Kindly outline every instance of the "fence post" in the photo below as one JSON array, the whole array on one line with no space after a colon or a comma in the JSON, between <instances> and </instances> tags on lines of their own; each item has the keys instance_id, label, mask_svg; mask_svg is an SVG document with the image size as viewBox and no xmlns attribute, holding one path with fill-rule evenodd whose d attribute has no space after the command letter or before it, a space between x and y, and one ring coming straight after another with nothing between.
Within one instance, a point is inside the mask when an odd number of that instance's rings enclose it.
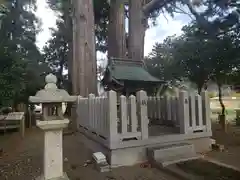
<instances>
[{"instance_id":1,"label":"fence post","mask_svg":"<svg viewBox=\"0 0 240 180\"><path fill-rule=\"evenodd\" d=\"M128 126L128 122L127 117L128 119L127 115L128 117L127 110L127 104L126 97L122 95L120 97L120 121L121 129L121 133L127 133L128 129L127 130Z\"/></svg>"},{"instance_id":2,"label":"fence post","mask_svg":"<svg viewBox=\"0 0 240 180\"><path fill-rule=\"evenodd\" d=\"M166 120L167 124L171 124L168 122L171 122L172 118L171 120L171 112L172 114L171 110L172 106L171 108L171 99L169 95L167 95L165 96L166 106L166 115L167 113L166 118L167 116Z\"/></svg>"},{"instance_id":3,"label":"fence post","mask_svg":"<svg viewBox=\"0 0 240 180\"><path fill-rule=\"evenodd\" d=\"M83 114L81 114L81 106L80 108L81 103L80 102L81 96L79 96L78 95L77 100L75 103L76 109L75 107L75 112L71 112L72 113L74 113L76 117L75 116L76 120L77 130L79 127L79 125L83 125L82 118L83 118ZM72 107L71 111L74 109Z\"/></svg>"},{"instance_id":4,"label":"fence post","mask_svg":"<svg viewBox=\"0 0 240 180\"><path fill-rule=\"evenodd\" d=\"M112 143L110 142L116 141L118 137L117 126L117 97L116 92L112 91L109 91L108 94L108 129L109 135L108 133L110 144Z\"/></svg>"},{"instance_id":5,"label":"fence post","mask_svg":"<svg viewBox=\"0 0 240 180\"><path fill-rule=\"evenodd\" d=\"M158 95L156 98L156 111L157 115L156 115L158 123L159 124L163 123L161 121L161 99Z\"/></svg>"},{"instance_id":6,"label":"fence post","mask_svg":"<svg viewBox=\"0 0 240 180\"><path fill-rule=\"evenodd\" d=\"M210 111L210 99L208 95L208 92L207 91L203 91L201 94L202 100L203 116L203 124L206 125L206 128L208 132L211 132L212 131L211 126Z\"/></svg>"},{"instance_id":7,"label":"fence post","mask_svg":"<svg viewBox=\"0 0 240 180\"><path fill-rule=\"evenodd\" d=\"M79 127L78 128L78 124L77 122L80 117L77 113L77 109L79 105L78 100L77 101L72 103L71 106L71 120L69 124L69 126L73 131L77 131ZM78 99L80 98L79 96Z\"/></svg>"},{"instance_id":8,"label":"fence post","mask_svg":"<svg viewBox=\"0 0 240 180\"><path fill-rule=\"evenodd\" d=\"M196 116L196 103L195 96L192 92L189 96L189 100L190 110L189 108L190 116L190 126L194 129L195 129L197 125L196 121L197 123Z\"/></svg>"},{"instance_id":9,"label":"fence post","mask_svg":"<svg viewBox=\"0 0 240 180\"><path fill-rule=\"evenodd\" d=\"M142 139L148 139L148 124L149 122L147 114L147 95L145 91L140 91L138 92L137 93L137 99L138 113L138 117L140 124L140 128L142 136Z\"/></svg>"},{"instance_id":10,"label":"fence post","mask_svg":"<svg viewBox=\"0 0 240 180\"><path fill-rule=\"evenodd\" d=\"M88 101L88 108L89 118L87 122L87 127L90 129L94 129L94 119L95 121L94 112L94 101L95 95L93 94L89 94Z\"/></svg>"},{"instance_id":11,"label":"fence post","mask_svg":"<svg viewBox=\"0 0 240 180\"><path fill-rule=\"evenodd\" d=\"M130 107L130 121L131 119L130 123L131 127L131 132L137 132L137 121L136 106L136 97L132 95L129 97Z\"/></svg>"},{"instance_id":12,"label":"fence post","mask_svg":"<svg viewBox=\"0 0 240 180\"><path fill-rule=\"evenodd\" d=\"M180 91L179 96L179 121L180 129L180 133L185 134L187 134L189 126L190 119L189 116L189 100L188 93L185 91Z\"/></svg>"},{"instance_id":13,"label":"fence post","mask_svg":"<svg viewBox=\"0 0 240 180\"><path fill-rule=\"evenodd\" d=\"M203 110L202 105L202 103L201 96L197 94L196 96L195 94L196 109L196 122L198 126L202 128L203 126L203 113L202 108Z\"/></svg>"}]
</instances>

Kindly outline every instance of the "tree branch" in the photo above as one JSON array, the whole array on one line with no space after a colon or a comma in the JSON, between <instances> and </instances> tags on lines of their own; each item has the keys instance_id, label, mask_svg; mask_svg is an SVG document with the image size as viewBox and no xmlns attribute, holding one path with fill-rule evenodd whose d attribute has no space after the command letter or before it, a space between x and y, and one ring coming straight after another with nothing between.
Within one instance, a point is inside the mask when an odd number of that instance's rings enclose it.
<instances>
[{"instance_id":1,"label":"tree branch","mask_svg":"<svg viewBox=\"0 0 240 180\"><path fill-rule=\"evenodd\" d=\"M191 20L195 20L194 19L191 14L185 11L179 7L178 8L175 4L174 7L177 9L173 12L181 14L185 14L189 16L191 19ZM180 11L175 11L178 10Z\"/></svg>"},{"instance_id":2,"label":"tree branch","mask_svg":"<svg viewBox=\"0 0 240 180\"><path fill-rule=\"evenodd\" d=\"M167 4L172 2L173 1L175 0L151 0L150 2L143 6L143 14L144 12L145 16L148 16L152 11L156 9L160 9L162 8Z\"/></svg>"},{"instance_id":3,"label":"tree branch","mask_svg":"<svg viewBox=\"0 0 240 180\"><path fill-rule=\"evenodd\" d=\"M182 0L182 3L187 5L187 8L188 6L190 12L193 14L196 19L197 23L206 31L211 35L215 35L216 32L215 31L214 27L210 25L212 24L209 22L208 21L204 16L199 14L194 8L190 1L191 0L184 0L184 1Z\"/></svg>"}]
</instances>

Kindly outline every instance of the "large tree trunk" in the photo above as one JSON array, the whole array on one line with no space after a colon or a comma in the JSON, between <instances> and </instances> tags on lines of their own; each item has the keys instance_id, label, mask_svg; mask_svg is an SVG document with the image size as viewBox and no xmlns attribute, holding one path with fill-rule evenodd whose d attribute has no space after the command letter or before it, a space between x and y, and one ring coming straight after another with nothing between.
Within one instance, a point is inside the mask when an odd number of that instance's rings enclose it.
<instances>
[{"instance_id":1,"label":"large tree trunk","mask_svg":"<svg viewBox=\"0 0 240 180\"><path fill-rule=\"evenodd\" d=\"M142 61L144 57L144 43L145 33L147 22L147 20L144 15L142 9L145 1L143 0L129 0L129 26L128 53L128 57L133 60L138 61Z\"/></svg>"},{"instance_id":2,"label":"large tree trunk","mask_svg":"<svg viewBox=\"0 0 240 180\"><path fill-rule=\"evenodd\" d=\"M73 67L72 68L73 58L73 23L72 19L73 9L73 5L71 0L67 0L64 4L63 11L63 17L64 21L65 29L64 35L67 42L68 47L67 60L68 76L68 80L67 89L70 94L72 94L72 83L71 79L72 75L72 71Z\"/></svg>"},{"instance_id":3,"label":"large tree trunk","mask_svg":"<svg viewBox=\"0 0 240 180\"><path fill-rule=\"evenodd\" d=\"M96 76L97 78L96 69L96 59L95 42L94 19L93 4L92 0L78 0L74 1L73 0L74 6L73 29L73 56L72 71L73 93L82 96L86 96L90 93L97 94L97 83Z\"/></svg>"},{"instance_id":4,"label":"large tree trunk","mask_svg":"<svg viewBox=\"0 0 240 180\"><path fill-rule=\"evenodd\" d=\"M79 85L78 86L79 81L78 72L78 68L77 63L78 65L77 53L78 55L77 48L79 43L77 38L79 33L77 30L78 23L78 19L77 17L79 13L78 11L77 4L78 6L78 1L74 0L72 0L73 11L73 15L72 19L73 23L73 33L72 48L73 58L70 64L70 66L69 68L71 73L72 85L72 91L73 95L79 95L80 93L78 89Z\"/></svg>"},{"instance_id":5,"label":"large tree trunk","mask_svg":"<svg viewBox=\"0 0 240 180\"><path fill-rule=\"evenodd\" d=\"M85 97L92 93L97 95L97 66L96 61L95 38L95 32L94 19L93 4L92 0L72 0L73 6L73 59L70 65L71 76L72 86L72 93L75 95L80 95ZM76 104L74 104L72 108L72 114L71 112L72 119L70 127L75 131L77 127L77 123Z\"/></svg>"},{"instance_id":6,"label":"large tree trunk","mask_svg":"<svg viewBox=\"0 0 240 180\"><path fill-rule=\"evenodd\" d=\"M123 1L115 0L111 0L110 3L110 19L109 26L108 45L108 57L114 57L121 58L125 58L126 54L126 48L125 29L125 21L124 6Z\"/></svg>"}]
</instances>

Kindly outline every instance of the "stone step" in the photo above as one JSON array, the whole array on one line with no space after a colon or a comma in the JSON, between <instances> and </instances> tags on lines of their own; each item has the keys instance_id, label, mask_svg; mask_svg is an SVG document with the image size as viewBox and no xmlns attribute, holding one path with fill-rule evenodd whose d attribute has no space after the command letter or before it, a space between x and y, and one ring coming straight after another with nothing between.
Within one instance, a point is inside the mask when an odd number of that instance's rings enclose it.
<instances>
[{"instance_id":1,"label":"stone step","mask_svg":"<svg viewBox=\"0 0 240 180\"><path fill-rule=\"evenodd\" d=\"M198 159L202 158L202 155L199 155L195 153L191 153L193 154L185 154L173 156L171 156L159 159L156 160L157 163L161 163L159 164L163 167L167 167L166 166L182 162Z\"/></svg>"},{"instance_id":2,"label":"stone step","mask_svg":"<svg viewBox=\"0 0 240 180\"><path fill-rule=\"evenodd\" d=\"M155 161L159 163L163 166L167 166L173 164L190 160L201 158L201 156L196 154L193 144L185 143L181 143L177 144L174 144L162 146L151 148L148 149L148 155L150 159Z\"/></svg>"},{"instance_id":3,"label":"stone step","mask_svg":"<svg viewBox=\"0 0 240 180\"><path fill-rule=\"evenodd\" d=\"M157 160L155 159L159 159L170 156L183 155L181 154L193 153L195 152L193 144L185 143L179 143L177 144L173 144L169 145L159 146L151 148L148 149L148 154L150 157L151 158Z\"/></svg>"}]
</instances>

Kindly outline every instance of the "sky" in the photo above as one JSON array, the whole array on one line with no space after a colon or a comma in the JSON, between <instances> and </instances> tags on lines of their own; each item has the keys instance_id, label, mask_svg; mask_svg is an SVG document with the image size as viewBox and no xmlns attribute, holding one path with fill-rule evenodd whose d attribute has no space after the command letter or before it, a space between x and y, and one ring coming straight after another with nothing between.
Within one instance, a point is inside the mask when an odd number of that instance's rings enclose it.
<instances>
[{"instance_id":1,"label":"sky","mask_svg":"<svg viewBox=\"0 0 240 180\"><path fill-rule=\"evenodd\" d=\"M168 14L164 14L157 18L157 25L150 28L146 31L145 39L144 56L148 55L151 51L153 47L156 42L161 42L167 37L175 34L180 36L182 27L190 22L190 18L186 15L180 14L176 14L173 19L172 16L171 18ZM56 17L55 13L50 9L49 9L45 0L37 0L37 10L36 15L41 19L42 23L42 30L39 34L37 38L37 44L40 49L42 48L47 41L51 36L51 34L49 28L56 27L55 23L57 18ZM104 55L100 53L96 53L98 58L102 58L105 56Z\"/></svg>"}]
</instances>

